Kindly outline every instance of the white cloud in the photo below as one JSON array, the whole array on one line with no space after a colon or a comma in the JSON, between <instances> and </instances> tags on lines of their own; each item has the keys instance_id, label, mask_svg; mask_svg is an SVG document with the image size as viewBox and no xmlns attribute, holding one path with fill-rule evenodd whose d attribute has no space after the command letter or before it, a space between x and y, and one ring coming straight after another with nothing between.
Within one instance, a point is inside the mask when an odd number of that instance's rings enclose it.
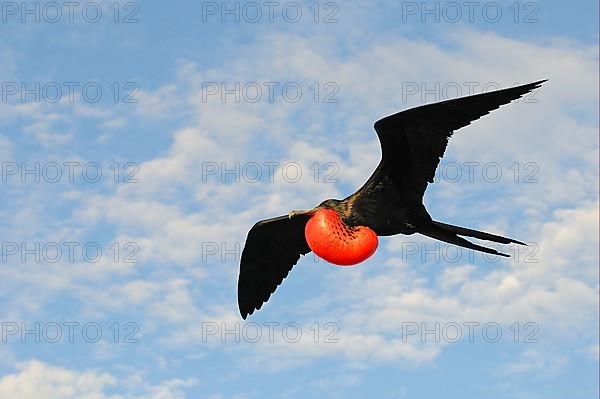
<instances>
[{"instance_id":1,"label":"white cloud","mask_svg":"<svg viewBox=\"0 0 600 399\"><path fill-rule=\"evenodd\" d=\"M554 354L534 349L528 349L519 354L518 358L506 365L503 374L507 376L515 374L533 374L541 376L545 378L551 378L563 371L568 364L568 359L564 356Z\"/></svg>"},{"instance_id":2,"label":"white cloud","mask_svg":"<svg viewBox=\"0 0 600 399\"><path fill-rule=\"evenodd\" d=\"M16 372L0 377L0 397L5 398L34 399L42 398L47 399L150 399L184 399L185 395L180 389L196 385L196 380L185 380L177 379L167 380L158 385L152 385L139 380L134 384L138 393L110 394L106 392L121 388L131 382L120 379L109 373L96 370L88 371L81 371L65 368L34 360L18 363Z\"/></svg>"},{"instance_id":3,"label":"white cloud","mask_svg":"<svg viewBox=\"0 0 600 399\"><path fill-rule=\"evenodd\" d=\"M48 399L119 399L119 396L104 394L105 389L114 386L117 382L116 378L109 374L92 371L86 372L78 372L50 365L37 361L31 361L19 364L17 373L5 376L0 379L0 397L7 398L34 399L42 397Z\"/></svg>"}]
</instances>

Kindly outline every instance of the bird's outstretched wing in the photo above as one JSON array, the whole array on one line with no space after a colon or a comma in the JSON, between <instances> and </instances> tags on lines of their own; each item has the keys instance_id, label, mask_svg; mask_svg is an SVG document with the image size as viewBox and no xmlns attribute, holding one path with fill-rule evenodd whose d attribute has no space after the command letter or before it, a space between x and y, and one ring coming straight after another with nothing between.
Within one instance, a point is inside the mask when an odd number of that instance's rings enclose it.
<instances>
[{"instance_id":1,"label":"bird's outstretched wing","mask_svg":"<svg viewBox=\"0 0 600 399\"><path fill-rule=\"evenodd\" d=\"M238 285L238 304L241 315L244 319L262 306L270 297L302 255L306 254L311 251L305 239L304 228L311 215L297 215L290 218L288 215L260 221L255 224L249 232L242 252Z\"/></svg>"},{"instance_id":2,"label":"bird's outstretched wing","mask_svg":"<svg viewBox=\"0 0 600 399\"><path fill-rule=\"evenodd\" d=\"M374 126L381 144L382 152L382 162L375 172L362 188L367 188L377 184L384 173L412 200L421 201L428 183L433 182L435 171L445 151L449 139L454 131L468 125L473 121L541 86L546 80L536 82L511 88L449 100L417 107L388 116L376 122Z\"/></svg>"}]
</instances>

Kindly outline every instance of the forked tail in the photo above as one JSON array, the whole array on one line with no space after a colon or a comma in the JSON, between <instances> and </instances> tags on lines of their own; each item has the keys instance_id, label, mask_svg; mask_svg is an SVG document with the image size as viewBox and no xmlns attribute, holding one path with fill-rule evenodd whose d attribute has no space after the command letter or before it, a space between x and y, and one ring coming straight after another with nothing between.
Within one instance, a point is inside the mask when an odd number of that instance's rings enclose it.
<instances>
[{"instance_id":1,"label":"forked tail","mask_svg":"<svg viewBox=\"0 0 600 399\"><path fill-rule=\"evenodd\" d=\"M475 244L459 236L460 235L506 244L514 243L522 245L526 245L525 243L509 238L475 230L434 221L433 222L418 229L418 232L429 237L470 249L499 256L509 257L510 255L498 252L497 250Z\"/></svg>"}]
</instances>

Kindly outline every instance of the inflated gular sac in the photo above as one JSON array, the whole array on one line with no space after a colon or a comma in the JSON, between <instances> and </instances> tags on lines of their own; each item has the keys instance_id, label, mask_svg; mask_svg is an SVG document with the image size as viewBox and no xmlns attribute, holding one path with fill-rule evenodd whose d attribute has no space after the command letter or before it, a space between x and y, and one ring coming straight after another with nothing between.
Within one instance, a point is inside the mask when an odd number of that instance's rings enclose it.
<instances>
[{"instance_id":1,"label":"inflated gular sac","mask_svg":"<svg viewBox=\"0 0 600 399\"><path fill-rule=\"evenodd\" d=\"M305 237L308 244L311 249L316 255L329 262L336 265L345 266L354 265L363 261L370 257L375 252L378 245L378 238L374 231L365 226L350 227L343 222L336 211L329 209L319 209L306 224L305 229Z\"/></svg>"}]
</instances>

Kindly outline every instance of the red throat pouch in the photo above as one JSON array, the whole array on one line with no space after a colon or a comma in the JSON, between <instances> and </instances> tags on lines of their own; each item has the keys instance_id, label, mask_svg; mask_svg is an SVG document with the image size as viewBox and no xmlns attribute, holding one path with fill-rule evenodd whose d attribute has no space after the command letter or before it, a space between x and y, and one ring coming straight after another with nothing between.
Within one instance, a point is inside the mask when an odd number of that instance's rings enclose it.
<instances>
[{"instance_id":1,"label":"red throat pouch","mask_svg":"<svg viewBox=\"0 0 600 399\"><path fill-rule=\"evenodd\" d=\"M305 237L310 248L316 255L333 264L341 266L348 266L357 264L372 256L378 245L378 238L374 231L365 226L350 227L345 224L335 210L327 209L319 209L309 220L305 227Z\"/></svg>"}]
</instances>

